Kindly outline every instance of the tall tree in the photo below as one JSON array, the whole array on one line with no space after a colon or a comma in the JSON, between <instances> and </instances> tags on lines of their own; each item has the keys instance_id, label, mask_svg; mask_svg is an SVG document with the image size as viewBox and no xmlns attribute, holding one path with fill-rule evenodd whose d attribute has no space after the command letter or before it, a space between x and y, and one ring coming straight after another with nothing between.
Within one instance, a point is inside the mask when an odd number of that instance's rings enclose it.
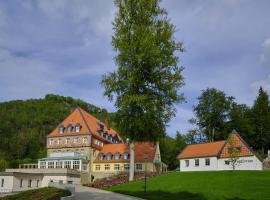
<instances>
[{"instance_id":1,"label":"tall tree","mask_svg":"<svg viewBox=\"0 0 270 200\"><path fill-rule=\"evenodd\" d=\"M224 133L225 135L230 133L233 129L237 130L237 131L244 139L250 146L254 147L255 143L253 136L254 132L254 130L252 120L252 113L251 108L244 104L240 104L234 103L233 104L228 116L229 120L226 123Z\"/></svg>"},{"instance_id":2,"label":"tall tree","mask_svg":"<svg viewBox=\"0 0 270 200\"><path fill-rule=\"evenodd\" d=\"M165 134L165 127L175 113L174 103L183 101L183 95L178 93L178 89L183 85L183 78L181 73L183 68L178 66L179 59L176 54L183 51L182 43L177 42L174 37L175 27L167 17L167 12L159 6L161 0L115 0L115 4L118 9L116 16L113 23L114 36L112 38L112 44L116 52L115 61L118 68L116 71L104 76L102 82L105 87L105 94L112 102L115 96L115 106L118 110L117 115L118 131L125 133L127 137L131 140L131 151L134 141L156 141L161 136ZM133 180L134 168L134 163L130 164L130 180ZM134 162L133 157L129 159ZM135 153L131 152L131 157Z\"/></svg>"},{"instance_id":3,"label":"tall tree","mask_svg":"<svg viewBox=\"0 0 270 200\"><path fill-rule=\"evenodd\" d=\"M264 91L262 87L260 87L258 96L256 99L252 108L253 118L253 122L255 130L256 135L254 138L255 142L256 140L257 148L261 148L262 153L265 153L265 150L270 147L270 106L269 97L266 91Z\"/></svg>"},{"instance_id":4,"label":"tall tree","mask_svg":"<svg viewBox=\"0 0 270 200\"><path fill-rule=\"evenodd\" d=\"M193 107L193 110L195 114L196 119L193 120L205 134L207 138L209 141L213 141L216 139L224 139L224 137L221 133L224 128L225 122L227 120L229 111L230 111L232 103L234 98L230 96L226 96L225 93L214 88L206 88L208 89L202 91L202 94L198 97L199 103Z\"/></svg>"}]
</instances>

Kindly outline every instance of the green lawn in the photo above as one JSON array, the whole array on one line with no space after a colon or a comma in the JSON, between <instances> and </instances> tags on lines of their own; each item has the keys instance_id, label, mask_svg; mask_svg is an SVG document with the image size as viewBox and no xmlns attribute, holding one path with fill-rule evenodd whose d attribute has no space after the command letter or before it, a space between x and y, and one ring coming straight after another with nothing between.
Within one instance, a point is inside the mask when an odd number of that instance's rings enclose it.
<instances>
[{"instance_id":1,"label":"green lawn","mask_svg":"<svg viewBox=\"0 0 270 200\"><path fill-rule=\"evenodd\" d=\"M155 177L147 180L147 193L144 195L143 189L144 183L143 181L139 181L124 185L110 187L106 189L108 190L139 197L147 199L161 200L270 200L270 171L223 171L219 172L177 172L165 174L158 177Z\"/></svg>"},{"instance_id":2,"label":"green lawn","mask_svg":"<svg viewBox=\"0 0 270 200\"><path fill-rule=\"evenodd\" d=\"M21 192L16 194L3 197L0 197L0 200L60 200L61 197L68 196L72 194L67 190L60 189L52 187L44 187L44 188L28 190L28 191Z\"/></svg>"}]
</instances>

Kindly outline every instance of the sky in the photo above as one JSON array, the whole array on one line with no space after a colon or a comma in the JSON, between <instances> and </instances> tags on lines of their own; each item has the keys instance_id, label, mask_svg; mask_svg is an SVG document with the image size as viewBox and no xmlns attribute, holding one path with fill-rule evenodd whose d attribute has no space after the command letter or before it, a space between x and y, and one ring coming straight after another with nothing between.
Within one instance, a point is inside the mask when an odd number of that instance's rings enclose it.
<instances>
[{"instance_id":1,"label":"sky","mask_svg":"<svg viewBox=\"0 0 270 200\"><path fill-rule=\"evenodd\" d=\"M113 103L103 96L104 89L100 83L102 75L118 69L113 60L115 54L111 45L111 38L113 34L112 21L117 10L112 0L13 0L9 1L0 0L0 102L19 99L41 98L50 93L79 98L93 104L111 111L115 110ZM183 74L185 78L185 86L178 91L184 93L186 99L185 103L175 105L177 114L168 125L167 130L169 135L174 136L177 130L184 133L193 126L187 121L193 117L192 106L197 103L197 98L203 89L214 87L223 91L228 95L235 97L237 102L252 105L260 86L270 93L270 0L261 0L164 0L161 4L168 12L168 17L176 27L175 40L183 42L186 51L180 55L180 65L185 67Z\"/></svg>"}]
</instances>

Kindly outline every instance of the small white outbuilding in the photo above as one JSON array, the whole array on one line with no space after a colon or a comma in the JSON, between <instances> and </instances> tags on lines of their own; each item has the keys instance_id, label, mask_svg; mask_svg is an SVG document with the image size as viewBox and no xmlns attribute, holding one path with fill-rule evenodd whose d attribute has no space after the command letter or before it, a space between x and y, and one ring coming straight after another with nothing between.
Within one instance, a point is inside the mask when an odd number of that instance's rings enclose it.
<instances>
[{"instance_id":1,"label":"small white outbuilding","mask_svg":"<svg viewBox=\"0 0 270 200\"><path fill-rule=\"evenodd\" d=\"M180 171L204 171L227 170L232 170L233 168L231 161L231 156L230 151L234 148L238 150L237 159L235 166L235 170L262 170L262 163L257 157L253 151L248 145L235 130L229 135L230 141L228 140L200 144L193 144L189 145L179 154L177 158L179 159L180 163Z\"/></svg>"}]
</instances>

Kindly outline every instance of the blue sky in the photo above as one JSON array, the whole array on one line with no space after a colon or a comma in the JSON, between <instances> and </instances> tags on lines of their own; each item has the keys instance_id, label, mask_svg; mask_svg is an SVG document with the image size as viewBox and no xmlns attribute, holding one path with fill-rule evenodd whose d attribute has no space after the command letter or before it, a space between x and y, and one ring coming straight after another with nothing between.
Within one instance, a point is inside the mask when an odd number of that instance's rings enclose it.
<instances>
[{"instance_id":1,"label":"blue sky","mask_svg":"<svg viewBox=\"0 0 270 200\"><path fill-rule=\"evenodd\" d=\"M108 0L24 0L0 0L0 101L5 101L18 99L39 98L44 97L48 92L82 99L88 102L107 109L113 111L113 105L103 95L103 89L100 83L102 74L115 70L116 67L112 59L115 54L111 46L112 27L111 23L114 17L116 10L112 1ZM197 102L196 98L200 95L202 89L209 87L215 87L236 98L237 102L252 105L260 84L270 93L270 0L221 0L217 1L211 0L164 0L161 5L167 9L170 20L177 26L176 39L183 42L186 50L180 57L180 65L184 65L185 86L179 91L184 92L187 103L176 105L177 115L172 120L167 130L172 137L178 129L182 134L192 126L187 122L192 116L192 106Z\"/></svg>"}]
</instances>

